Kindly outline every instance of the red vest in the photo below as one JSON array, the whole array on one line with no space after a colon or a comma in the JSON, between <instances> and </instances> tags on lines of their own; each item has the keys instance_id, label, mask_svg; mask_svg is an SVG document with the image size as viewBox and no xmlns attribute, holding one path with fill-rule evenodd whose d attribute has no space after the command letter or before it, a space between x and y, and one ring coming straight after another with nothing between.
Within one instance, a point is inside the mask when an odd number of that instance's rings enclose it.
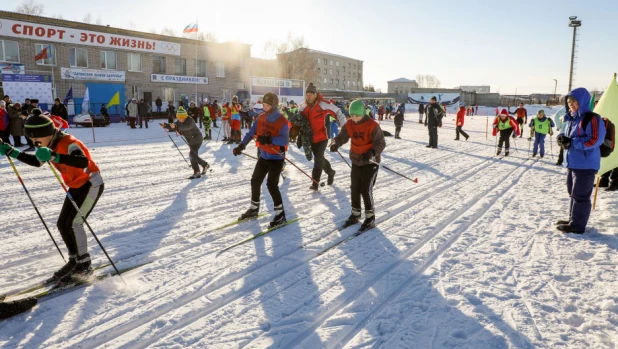
<instances>
[{"instance_id":1,"label":"red vest","mask_svg":"<svg viewBox=\"0 0 618 349\"><path fill-rule=\"evenodd\" d=\"M274 122L268 122L265 112L258 116L257 121L257 125L256 132L255 136L265 136L278 137L283 127L288 124L288 120L282 115ZM267 144L263 145L256 141L256 145L257 145L259 149L267 153L274 154L279 154L279 147L271 144ZM288 147L286 144L285 149L287 152Z\"/></svg>"},{"instance_id":2,"label":"red vest","mask_svg":"<svg viewBox=\"0 0 618 349\"><path fill-rule=\"evenodd\" d=\"M65 154L69 154L71 145L79 146L89 161L87 169L82 169L52 162L53 166L57 168L61 174L64 181L69 188L79 188L90 180L90 173L99 172L99 168L92 159L86 146L76 138L71 135L66 134L66 135L62 137L53 150L61 156Z\"/></svg>"},{"instance_id":3,"label":"red vest","mask_svg":"<svg viewBox=\"0 0 618 349\"><path fill-rule=\"evenodd\" d=\"M358 124L349 119L345 125L347 133L351 140L351 151L357 154L363 154L367 152L373 148L373 144L371 136L375 127L379 126L375 120L370 119Z\"/></svg>"}]
</instances>

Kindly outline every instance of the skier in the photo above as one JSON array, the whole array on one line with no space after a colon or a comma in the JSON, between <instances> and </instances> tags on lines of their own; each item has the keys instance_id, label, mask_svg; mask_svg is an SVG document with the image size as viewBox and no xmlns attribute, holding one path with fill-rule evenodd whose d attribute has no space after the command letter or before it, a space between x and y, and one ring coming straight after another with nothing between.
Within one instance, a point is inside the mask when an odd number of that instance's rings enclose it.
<instances>
[{"instance_id":1,"label":"skier","mask_svg":"<svg viewBox=\"0 0 618 349\"><path fill-rule=\"evenodd\" d=\"M199 108L194 101L191 101L187 110L188 115L192 118L195 124L196 124L197 126L199 121L199 126L201 129L202 124L201 120L198 120L199 116Z\"/></svg>"},{"instance_id":2,"label":"skier","mask_svg":"<svg viewBox=\"0 0 618 349\"><path fill-rule=\"evenodd\" d=\"M25 134L38 146L35 155L25 153L18 150L5 143L0 144L0 155L8 155L30 166L41 167L47 161L59 170L68 190L84 217L88 217L104 190L104 184L98 167L91 157L88 148L78 139L57 129L51 119L43 115L41 109L35 108L25 122ZM88 250L86 233L83 220L67 197L64 202L57 223L58 229L69 252L69 261L50 278L46 283L63 282L70 281L74 276L83 277L92 274L91 259Z\"/></svg>"},{"instance_id":3,"label":"skier","mask_svg":"<svg viewBox=\"0 0 618 349\"><path fill-rule=\"evenodd\" d=\"M230 134L231 128L230 126L231 110L228 104L226 99L223 99L220 113L222 121L224 134L224 137L222 141L226 142L230 140L231 138Z\"/></svg>"},{"instance_id":4,"label":"skier","mask_svg":"<svg viewBox=\"0 0 618 349\"><path fill-rule=\"evenodd\" d=\"M345 124L346 119L340 109L333 104L327 102L320 93L317 93L317 89L311 82L306 89L306 100L299 106L299 113L308 120L313 133L312 140L311 149L314 159L314 165L311 177L315 180L310 187L311 190L317 191L322 172L323 170L328 176L327 184L332 186L336 171L332 169L331 164L324 157L324 153L326 149L328 140L325 125L325 120L328 115L336 116L339 125Z\"/></svg>"},{"instance_id":5,"label":"skier","mask_svg":"<svg viewBox=\"0 0 618 349\"><path fill-rule=\"evenodd\" d=\"M213 108L213 112L214 112L211 116L213 123L213 128L219 128L216 123L217 117L219 114L220 116L220 108L218 104L216 103L219 101L215 100L212 106Z\"/></svg>"},{"instance_id":6,"label":"skier","mask_svg":"<svg viewBox=\"0 0 618 349\"><path fill-rule=\"evenodd\" d=\"M493 127L492 136L496 136L498 132L500 133L498 147L496 155L500 155L502 149L503 143L505 147L505 156L509 156L510 143L509 138L512 134L513 139L520 135L520 130L517 122L514 117L509 116L507 109L502 109L498 117L496 117L493 123Z\"/></svg>"},{"instance_id":7,"label":"skier","mask_svg":"<svg viewBox=\"0 0 618 349\"><path fill-rule=\"evenodd\" d=\"M238 96L233 96L232 100L232 104L229 108L230 120L231 138L229 138L227 144L234 144L232 143L240 144L241 136L241 120L240 111L242 110L242 106L238 102Z\"/></svg>"},{"instance_id":8,"label":"skier","mask_svg":"<svg viewBox=\"0 0 618 349\"><path fill-rule=\"evenodd\" d=\"M538 110L536 117L532 119L529 125L531 129L531 138L534 133L534 139L533 152L532 157L535 157L540 147L540 158L543 159L545 152L545 148L544 144L546 135L548 134L553 135L553 128L555 125L552 119L546 116L544 110Z\"/></svg>"},{"instance_id":9,"label":"skier","mask_svg":"<svg viewBox=\"0 0 618 349\"><path fill-rule=\"evenodd\" d=\"M442 108L437 104L437 99L434 95L430 100L430 105L426 107L425 111L427 115L424 124L428 128L429 136L429 144L425 147L430 148L437 148L438 144L438 127L442 127L442 119L444 115Z\"/></svg>"},{"instance_id":10,"label":"skier","mask_svg":"<svg viewBox=\"0 0 618 349\"><path fill-rule=\"evenodd\" d=\"M517 117L517 122L519 126L521 132L519 137L521 138L523 135L523 125L528 122L527 121L527 111L524 107L524 103L520 103L519 108L516 109L515 112L508 112L512 115L516 115Z\"/></svg>"},{"instance_id":11,"label":"skier","mask_svg":"<svg viewBox=\"0 0 618 349\"><path fill-rule=\"evenodd\" d=\"M202 101L204 101L203 112L202 118L203 118L202 122L204 126L205 134L204 140L211 140L212 138L211 127L211 123L212 121L211 116L214 115L214 110L208 98L206 98Z\"/></svg>"},{"instance_id":12,"label":"skier","mask_svg":"<svg viewBox=\"0 0 618 349\"><path fill-rule=\"evenodd\" d=\"M29 310L34 307L38 303L37 299L33 297L28 297L30 298L21 299L9 302L0 302L0 319L6 319L13 316L23 313Z\"/></svg>"},{"instance_id":13,"label":"skier","mask_svg":"<svg viewBox=\"0 0 618 349\"><path fill-rule=\"evenodd\" d=\"M255 137L259 155L251 180L251 201L250 208L240 216L240 220L248 219L257 217L259 212L261 188L263 182L267 175L267 188L273 200L275 215L270 224L271 228L287 223L281 195L278 185L280 175L282 171L289 140L288 133L288 121L278 110L278 95L268 91L263 98L263 104L264 112L258 116L252 127L245 135L244 140L232 151L235 156L241 155L249 142Z\"/></svg>"},{"instance_id":14,"label":"skier","mask_svg":"<svg viewBox=\"0 0 618 349\"><path fill-rule=\"evenodd\" d=\"M190 151L189 157L191 166L194 172L188 179L195 179L199 178L206 173L210 166L207 162L199 157L198 153L203 141L202 135L195 122L192 118L189 118L187 113L183 107L179 107L176 116L176 121L173 123L163 123L159 125L169 131L174 131L178 134L184 136L186 141L189 145ZM202 166L202 172L199 171L199 166Z\"/></svg>"},{"instance_id":15,"label":"skier","mask_svg":"<svg viewBox=\"0 0 618 349\"><path fill-rule=\"evenodd\" d=\"M590 93L584 88L576 88L566 95L566 103L567 111L564 117L566 125L564 132L558 135L557 142L564 151L564 166L568 169L567 178L567 187L570 198L569 220L561 220L557 222L557 229L565 233L584 234L592 207L590 197L594 187L594 181L600 166L601 157L600 146L604 143L606 132L605 124L599 115L590 111Z\"/></svg>"},{"instance_id":16,"label":"skier","mask_svg":"<svg viewBox=\"0 0 618 349\"><path fill-rule=\"evenodd\" d=\"M395 133L395 139L401 139L400 134L401 129L403 125L404 117L404 108L402 103L399 108L398 108L394 117L394 124L396 128Z\"/></svg>"},{"instance_id":17,"label":"skier","mask_svg":"<svg viewBox=\"0 0 618 349\"><path fill-rule=\"evenodd\" d=\"M167 111L168 115L168 122L171 123L173 122L176 112L176 110L174 106L172 101L169 101L168 103L168 107ZM128 113L127 114L128 116Z\"/></svg>"},{"instance_id":18,"label":"skier","mask_svg":"<svg viewBox=\"0 0 618 349\"><path fill-rule=\"evenodd\" d=\"M464 122L465 117L464 114L466 110L466 107L462 104L459 109L456 116L456 138L453 140L460 140L460 134L464 136L467 142L469 135L464 131L462 129ZM467 109L471 111L472 108Z\"/></svg>"},{"instance_id":19,"label":"skier","mask_svg":"<svg viewBox=\"0 0 618 349\"><path fill-rule=\"evenodd\" d=\"M344 124L339 135L333 139L330 148L330 152L335 152L351 138L350 158L352 162L351 179L351 214L345 223L345 227L360 222L361 212L361 195L364 201L365 213L365 219L361 225L360 232L375 227L375 216L373 195L372 191L376 180L381 154L385 147L385 141L383 133L378 123L364 113L363 101L357 100L350 103L350 119Z\"/></svg>"},{"instance_id":20,"label":"skier","mask_svg":"<svg viewBox=\"0 0 618 349\"><path fill-rule=\"evenodd\" d=\"M423 124L423 117L425 113L425 107L423 103L420 103L419 106L418 110L419 114L419 124Z\"/></svg>"}]
</instances>

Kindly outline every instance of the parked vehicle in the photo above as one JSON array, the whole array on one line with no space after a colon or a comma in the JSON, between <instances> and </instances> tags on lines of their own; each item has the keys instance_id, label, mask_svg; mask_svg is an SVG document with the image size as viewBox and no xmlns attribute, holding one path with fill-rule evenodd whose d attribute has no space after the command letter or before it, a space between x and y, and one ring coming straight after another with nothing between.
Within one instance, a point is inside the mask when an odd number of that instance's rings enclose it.
<instances>
[{"instance_id":1,"label":"parked vehicle","mask_svg":"<svg viewBox=\"0 0 618 349\"><path fill-rule=\"evenodd\" d=\"M110 124L109 118L99 114L82 114L74 116L73 120L73 124L77 126L88 127L104 127Z\"/></svg>"}]
</instances>

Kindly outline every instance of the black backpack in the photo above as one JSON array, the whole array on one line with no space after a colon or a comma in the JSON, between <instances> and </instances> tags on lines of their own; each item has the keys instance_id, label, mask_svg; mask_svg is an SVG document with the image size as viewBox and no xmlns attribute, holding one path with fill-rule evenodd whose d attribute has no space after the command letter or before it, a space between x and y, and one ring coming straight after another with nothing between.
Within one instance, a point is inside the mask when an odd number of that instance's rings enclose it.
<instances>
[{"instance_id":1,"label":"black backpack","mask_svg":"<svg viewBox=\"0 0 618 349\"><path fill-rule=\"evenodd\" d=\"M615 144L615 126L610 120L592 112L588 112L584 117L581 123L582 128L584 131L588 124L591 120L593 116L599 116L605 124L606 132L605 138L603 142L600 147L601 157L607 157L613 152Z\"/></svg>"}]
</instances>

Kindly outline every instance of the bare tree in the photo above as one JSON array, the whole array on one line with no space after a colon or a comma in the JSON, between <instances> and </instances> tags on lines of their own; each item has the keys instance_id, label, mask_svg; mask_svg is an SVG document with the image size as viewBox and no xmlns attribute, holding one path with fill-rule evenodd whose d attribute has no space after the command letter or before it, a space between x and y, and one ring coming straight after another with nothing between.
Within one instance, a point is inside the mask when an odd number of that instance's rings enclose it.
<instances>
[{"instance_id":1,"label":"bare tree","mask_svg":"<svg viewBox=\"0 0 618 349\"><path fill-rule=\"evenodd\" d=\"M197 40L203 41L206 42L218 42L217 37L216 39L216 34L211 32L198 32L197 35ZM182 37L190 39L194 39L196 38L196 34L194 33L182 33Z\"/></svg>"},{"instance_id":2,"label":"bare tree","mask_svg":"<svg viewBox=\"0 0 618 349\"><path fill-rule=\"evenodd\" d=\"M41 3L37 2L34 0L24 0L24 2L15 9L15 12L30 15L40 16L44 14L44 5Z\"/></svg>"},{"instance_id":3,"label":"bare tree","mask_svg":"<svg viewBox=\"0 0 618 349\"><path fill-rule=\"evenodd\" d=\"M288 32L287 40L281 42L270 40L266 42L262 53L262 57L268 59L274 58L279 54L287 52L291 52L301 48L306 48L307 46L305 41L304 36L293 37L292 33Z\"/></svg>"},{"instance_id":4,"label":"bare tree","mask_svg":"<svg viewBox=\"0 0 618 349\"><path fill-rule=\"evenodd\" d=\"M440 80L434 75L426 74L419 74L416 76L416 80L420 88L438 88L442 85L441 84Z\"/></svg>"},{"instance_id":5,"label":"bare tree","mask_svg":"<svg viewBox=\"0 0 618 349\"><path fill-rule=\"evenodd\" d=\"M96 20L95 23L97 25L102 25L102 19L100 15L98 15Z\"/></svg>"},{"instance_id":6,"label":"bare tree","mask_svg":"<svg viewBox=\"0 0 618 349\"><path fill-rule=\"evenodd\" d=\"M369 84L366 86L364 86L363 90L366 92L376 92L375 87L374 88L373 84Z\"/></svg>"},{"instance_id":7,"label":"bare tree","mask_svg":"<svg viewBox=\"0 0 618 349\"><path fill-rule=\"evenodd\" d=\"M82 20L84 23L91 24L92 22L92 17L91 13L87 13L83 18Z\"/></svg>"},{"instance_id":8,"label":"bare tree","mask_svg":"<svg viewBox=\"0 0 618 349\"><path fill-rule=\"evenodd\" d=\"M168 27L164 27L161 31L161 35L174 36L178 36L175 30L172 29Z\"/></svg>"},{"instance_id":9,"label":"bare tree","mask_svg":"<svg viewBox=\"0 0 618 349\"><path fill-rule=\"evenodd\" d=\"M132 30L136 30L136 23L132 21L129 21L129 29Z\"/></svg>"},{"instance_id":10,"label":"bare tree","mask_svg":"<svg viewBox=\"0 0 618 349\"><path fill-rule=\"evenodd\" d=\"M51 17L57 19L62 20L64 19L62 15L60 14L56 15L54 15Z\"/></svg>"}]
</instances>

